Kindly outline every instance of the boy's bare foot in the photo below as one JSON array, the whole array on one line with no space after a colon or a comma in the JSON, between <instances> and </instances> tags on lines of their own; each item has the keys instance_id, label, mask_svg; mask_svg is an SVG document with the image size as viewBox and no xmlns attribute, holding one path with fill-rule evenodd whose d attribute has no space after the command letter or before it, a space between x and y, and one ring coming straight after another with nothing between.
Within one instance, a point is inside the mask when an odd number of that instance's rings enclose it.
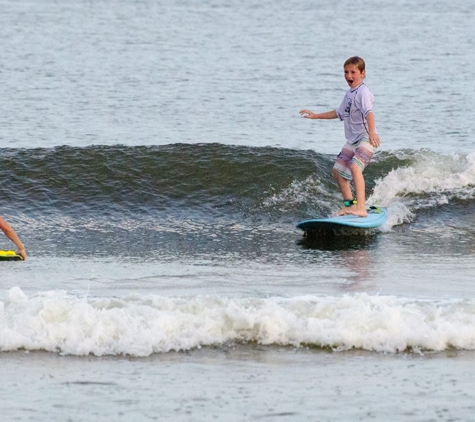
<instances>
[{"instance_id":1,"label":"boy's bare foot","mask_svg":"<svg viewBox=\"0 0 475 422\"><path fill-rule=\"evenodd\" d=\"M348 215L347 214L348 208L346 207L344 208L343 208L337 211L335 215L338 216Z\"/></svg>"},{"instance_id":2,"label":"boy's bare foot","mask_svg":"<svg viewBox=\"0 0 475 422\"><path fill-rule=\"evenodd\" d=\"M349 214L361 217L367 217L368 214L365 208L365 207L352 206L347 209L347 214Z\"/></svg>"},{"instance_id":3,"label":"boy's bare foot","mask_svg":"<svg viewBox=\"0 0 475 422\"><path fill-rule=\"evenodd\" d=\"M367 217L367 212L365 208L358 207L355 205L352 206L343 208L338 211L336 215L338 216L349 215L353 215L363 217Z\"/></svg>"}]
</instances>

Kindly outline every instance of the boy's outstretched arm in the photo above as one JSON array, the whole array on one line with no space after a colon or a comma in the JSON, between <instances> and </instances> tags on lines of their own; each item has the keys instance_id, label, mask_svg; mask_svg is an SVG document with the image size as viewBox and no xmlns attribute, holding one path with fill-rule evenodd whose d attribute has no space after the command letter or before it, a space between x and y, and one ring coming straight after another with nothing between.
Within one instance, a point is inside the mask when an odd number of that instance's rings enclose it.
<instances>
[{"instance_id":1,"label":"boy's outstretched arm","mask_svg":"<svg viewBox=\"0 0 475 422\"><path fill-rule=\"evenodd\" d=\"M27 256L25 248L23 244L18 236L10 225L1 217L0 218L0 228L9 239L16 245L18 249L17 253L22 256L26 261L27 257Z\"/></svg>"},{"instance_id":2,"label":"boy's outstretched arm","mask_svg":"<svg viewBox=\"0 0 475 422\"><path fill-rule=\"evenodd\" d=\"M300 113L303 117L311 119L334 119L338 117L336 110L332 110L327 112L317 114L312 112L313 111L306 109L304 109L300 111Z\"/></svg>"}]
</instances>

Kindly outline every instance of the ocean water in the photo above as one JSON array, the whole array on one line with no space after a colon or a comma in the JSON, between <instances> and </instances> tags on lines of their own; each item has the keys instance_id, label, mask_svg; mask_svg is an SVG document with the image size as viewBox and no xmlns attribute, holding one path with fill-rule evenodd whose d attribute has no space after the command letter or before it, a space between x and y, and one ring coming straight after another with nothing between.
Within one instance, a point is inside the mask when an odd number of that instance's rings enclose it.
<instances>
[{"instance_id":1,"label":"ocean water","mask_svg":"<svg viewBox=\"0 0 475 422\"><path fill-rule=\"evenodd\" d=\"M474 12L467 1L383 1L323 3L298 1L201 1L103 0L99 1L1 0L0 211L25 242L30 258L25 262L0 262L0 407L3 421L47 420L294 421L469 421L474 414L475 302L473 287L475 268L475 129L468 109L474 94L470 73L475 56ZM365 172L368 203L388 207L389 221L374 234L307 240L294 226L300 219L331 214L342 204L330 170L344 140L340 121L309 121L298 116L301 108L325 111L338 106L347 88L341 67L346 57L359 54L367 60L367 83L376 95L375 113L382 146ZM0 248L13 248L5 237Z\"/></svg>"}]
</instances>

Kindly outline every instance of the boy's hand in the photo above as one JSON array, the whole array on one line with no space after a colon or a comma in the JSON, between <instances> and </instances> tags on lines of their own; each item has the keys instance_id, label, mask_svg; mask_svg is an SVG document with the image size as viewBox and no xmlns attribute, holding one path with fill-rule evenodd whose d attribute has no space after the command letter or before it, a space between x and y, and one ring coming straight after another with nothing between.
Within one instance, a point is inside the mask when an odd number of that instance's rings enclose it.
<instances>
[{"instance_id":1,"label":"boy's hand","mask_svg":"<svg viewBox=\"0 0 475 422\"><path fill-rule=\"evenodd\" d=\"M307 109L304 109L300 111L300 114L305 118L310 118L310 119L314 118L315 114L311 111Z\"/></svg>"},{"instance_id":2,"label":"boy's hand","mask_svg":"<svg viewBox=\"0 0 475 422\"><path fill-rule=\"evenodd\" d=\"M380 145L380 141L379 136L378 134L374 132L370 132L369 135L369 139L370 143L373 147L378 148Z\"/></svg>"}]
</instances>

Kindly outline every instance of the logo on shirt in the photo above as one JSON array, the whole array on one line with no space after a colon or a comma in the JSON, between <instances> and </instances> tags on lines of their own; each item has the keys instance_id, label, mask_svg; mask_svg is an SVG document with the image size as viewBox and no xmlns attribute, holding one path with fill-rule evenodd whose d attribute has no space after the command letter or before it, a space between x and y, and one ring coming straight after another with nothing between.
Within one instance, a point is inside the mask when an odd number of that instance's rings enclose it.
<instances>
[{"instance_id":1,"label":"logo on shirt","mask_svg":"<svg viewBox=\"0 0 475 422\"><path fill-rule=\"evenodd\" d=\"M348 98L347 104L344 111L345 115L345 117L348 117L350 115L350 111L352 103L352 99L350 98Z\"/></svg>"}]
</instances>

